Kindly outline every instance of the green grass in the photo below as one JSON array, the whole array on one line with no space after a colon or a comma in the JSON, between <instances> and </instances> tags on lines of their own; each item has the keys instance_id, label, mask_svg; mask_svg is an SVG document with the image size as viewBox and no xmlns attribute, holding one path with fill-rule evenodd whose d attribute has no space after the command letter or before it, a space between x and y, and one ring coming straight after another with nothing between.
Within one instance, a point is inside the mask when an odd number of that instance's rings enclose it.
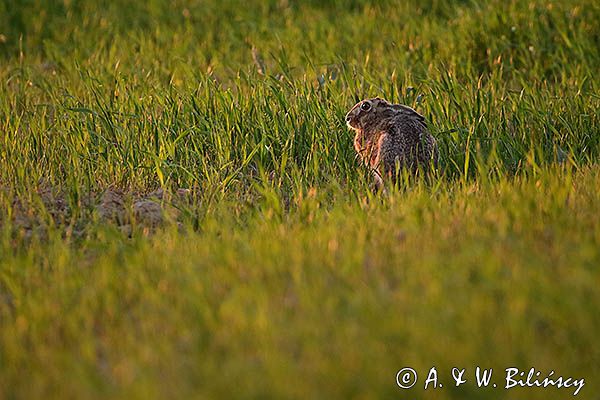
<instances>
[{"instance_id":1,"label":"green grass","mask_svg":"<svg viewBox=\"0 0 600 400\"><path fill-rule=\"evenodd\" d=\"M571 397L571 389L477 390L472 382L453 389L450 368L494 367L495 374L512 365L587 379L580 398L592 398L598 390L600 279L600 113L600 4L591 0L546 3L539 1L284 1L60 1L0 1L0 398L342 398L539 399ZM412 106L425 116L441 150L439 171L430 182L408 178L386 195L370 193L369 173L357 163L343 115L357 100L377 96ZM157 230L136 219L134 199L157 189L191 188L191 195L184 201L163 200L168 216ZM127 226L101 218L97 205L107 187L124 192ZM410 365L420 373L419 389L404 393L395 384L396 371ZM423 391L424 373L435 364L445 388Z\"/></svg>"}]
</instances>

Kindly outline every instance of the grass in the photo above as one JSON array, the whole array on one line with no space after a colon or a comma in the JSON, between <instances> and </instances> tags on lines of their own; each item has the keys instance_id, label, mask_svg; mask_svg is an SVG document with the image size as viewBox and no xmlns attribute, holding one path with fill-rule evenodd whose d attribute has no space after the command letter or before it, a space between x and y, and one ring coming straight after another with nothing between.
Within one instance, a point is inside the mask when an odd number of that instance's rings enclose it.
<instances>
[{"instance_id":1,"label":"grass","mask_svg":"<svg viewBox=\"0 0 600 400\"><path fill-rule=\"evenodd\" d=\"M529 368L587 379L580 398L597 392L600 350L596 344L600 250L599 196L600 8L597 2L453 1L244 1L55 1L0 2L0 398L401 398L563 398L573 393L566 389L478 389L471 383L453 389L449 373L452 367ZM439 174L430 182L408 178L385 196L369 192L369 175L356 161L343 115L358 99L378 96L413 106L426 117L441 149ZM147 226L136 212L136 200L159 188L167 193L189 187L188 199L172 202L167 194L160 203L169 210L162 226ZM126 216L107 222L98 208L107 189L122 193ZM395 385L395 373L405 365L418 369L421 388L405 393ZM422 391L425 373L434 364L445 388Z\"/></svg>"}]
</instances>

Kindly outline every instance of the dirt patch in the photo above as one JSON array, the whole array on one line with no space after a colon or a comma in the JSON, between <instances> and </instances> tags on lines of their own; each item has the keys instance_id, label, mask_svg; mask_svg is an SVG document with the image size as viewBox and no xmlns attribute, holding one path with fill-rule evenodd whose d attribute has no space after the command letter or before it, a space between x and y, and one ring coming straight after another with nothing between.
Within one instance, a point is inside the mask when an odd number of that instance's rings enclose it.
<instances>
[{"instance_id":1,"label":"dirt patch","mask_svg":"<svg viewBox=\"0 0 600 400\"><path fill-rule=\"evenodd\" d=\"M64 192L48 186L43 186L30 195L20 196L12 194L10 190L5 188L0 191L0 225L7 221L22 237L27 238L39 233L43 236L50 225L70 227L69 234L83 234L77 225L83 225L96 218L104 222L114 224L127 234L131 234L134 226L142 227L145 231L153 231L168 222L179 223L180 209L191 204L193 194L191 190L182 188L178 189L172 193L160 189L147 193L128 193L121 190L112 188L98 193L90 193L84 196L85 200L78 200L76 216Z\"/></svg>"}]
</instances>

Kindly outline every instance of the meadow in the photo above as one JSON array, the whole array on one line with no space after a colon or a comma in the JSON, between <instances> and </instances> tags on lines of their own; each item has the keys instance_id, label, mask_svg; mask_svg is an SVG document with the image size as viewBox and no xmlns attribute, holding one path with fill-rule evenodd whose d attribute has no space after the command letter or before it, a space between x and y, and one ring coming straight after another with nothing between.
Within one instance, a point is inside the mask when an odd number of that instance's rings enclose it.
<instances>
[{"instance_id":1,"label":"meadow","mask_svg":"<svg viewBox=\"0 0 600 400\"><path fill-rule=\"evenodd\" d=\"M4 0L0 2L0 398L146 398L561 399L573 396L573 388L503 388L503 369L512 367L586 379L578 398L599 398L600 278L600 3L592 0L548 2L533 0L448 1L136 0ZM424 115L440 146L440 166L431 180L406 176L386 193L372 192L369 172L357 161L343 116L360 99L377 96L408 105ZM493 368L498 388L478 388L472 374L475 367ZM396 372L410 366L420 374L415 388L402 391L396 383ZM423 390L425 376L434 365L444 388ZM450 373L453 367L466 368L469 382L455 388Z\"/></svg>"}]
</instances>

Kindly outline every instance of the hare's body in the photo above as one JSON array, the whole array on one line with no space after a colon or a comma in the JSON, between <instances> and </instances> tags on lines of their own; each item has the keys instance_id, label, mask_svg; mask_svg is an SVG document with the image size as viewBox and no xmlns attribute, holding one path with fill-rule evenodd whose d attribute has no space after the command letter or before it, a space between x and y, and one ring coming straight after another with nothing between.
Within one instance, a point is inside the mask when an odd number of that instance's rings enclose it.
<instances>
[{"instance_id":1,"label":"hare's body","mask_svg":"<svg viewBox=\"0 0 600 400\"><path fill-rule=\"evenodd\" d=\"M376 98L362 101L354 106L346 116L346 121L349 127L355 131L354 146L359 157L374 170L378 184L382 184L382 178L387 177L395 179L397 170L404 169L414 172L419 169L428 170L433 165L437 164L438 153L436 141L428 131L424 117L411 108L403 105L391 104L384 100Z\"/></svg>"}]
</instances>

